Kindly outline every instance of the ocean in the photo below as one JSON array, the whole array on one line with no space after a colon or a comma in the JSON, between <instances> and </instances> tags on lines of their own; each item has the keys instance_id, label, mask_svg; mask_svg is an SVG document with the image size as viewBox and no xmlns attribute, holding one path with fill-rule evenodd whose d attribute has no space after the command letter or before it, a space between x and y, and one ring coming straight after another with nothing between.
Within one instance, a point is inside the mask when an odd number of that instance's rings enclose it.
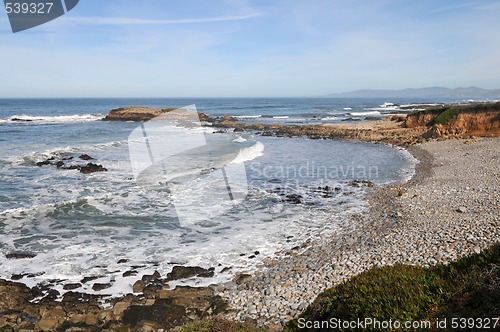
<instances>
[{"instance_id":1,"label":"ocean","mask_svg":"<svg viewBox=\"0 0 500 332\"><path fill-rule=\"evenodd\" d=\"M77 291L118 296L131 292L133 283L143 275L158 271L163 277L176 265L213 267L214 277L185 280L176 283L199 286L230 280L236 273L253 271L267 258L274 257L276 252L296 246L308 240L340 232L349 225L351 214L366 209L364 198L367 184L380 185L405 182L412 176L416 162L407 151L386 145L365 142L266 137L250 132L236 133L209 127L181 128L175 125L152 129L134 122L101 122L110 109L134 105L163 108L196 105L197 110L213 116L233 115L243 121L292 124L331 123L381 118L391 113L404 113L419 107L406 100L262 98L187 99L0 99L0 279L15 279L28 285L51 285L62 293L64 284L78 282L84 277L97 277L95 282L111 283L112 287L99 291L91 290L91 283L82 285ZM157 155L161 155L160 173L148 164L141 132L148 129L147 147ZM88 174L64 167L83 165L89 162L101 165L108 171ZM170 153L179 143L186 144L188 152ZM29 254L29 259L8 259L11 253ZM79 157L85 154L94 159L86 161ZM124 276L126 271L136 271L136 275ZM49 165L60 160L65 166Z\"/></svg>"}]
</instances>

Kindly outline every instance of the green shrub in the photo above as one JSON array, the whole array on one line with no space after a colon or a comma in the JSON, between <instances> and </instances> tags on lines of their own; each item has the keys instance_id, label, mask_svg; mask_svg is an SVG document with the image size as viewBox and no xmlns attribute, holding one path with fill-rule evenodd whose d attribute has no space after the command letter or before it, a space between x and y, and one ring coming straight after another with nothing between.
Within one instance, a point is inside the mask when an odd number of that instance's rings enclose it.
<instances>
[{"instance_id":1,"label":"green shrub","mask_svg":"<svg viewBox=\"0 0 500 332\"><path fill-rule=\"evenodd\" d=\"M441 124L444 125L448 123L451 119L453 117L459 113L460 113L460 110L456 108L452 107L444 111L439 115L435 118L434 122L437 124Z\"/></svg>"}]
</instances>

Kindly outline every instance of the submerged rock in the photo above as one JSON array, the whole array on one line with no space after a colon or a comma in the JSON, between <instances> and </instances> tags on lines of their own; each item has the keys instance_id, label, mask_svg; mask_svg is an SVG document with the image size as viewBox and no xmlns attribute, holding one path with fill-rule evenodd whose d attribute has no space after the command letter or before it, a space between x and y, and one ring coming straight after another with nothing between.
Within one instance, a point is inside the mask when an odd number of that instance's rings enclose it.
<instances>
[{"instance_id":1,"label":"submerged rock","mask_svg":"<svg viewBox=\"0 0 500 332\"><path fill-rule=\"evenodd\" d=\"M30 259L35 257L37 255L35 254L24 252L14 252L12 253L6 254L6 258L9 259Z\"/></svg>"},{"instance_id":2,"label":"submerged rock","mask_svg":"<svg viewBox=\"0 0 500 332\"><path fill-rule=\"evenodd\" d=\"M95 159L91 157L91 156L87 154L83 154L79 156L79 159L87 161L90 160Z\"/></svg>"},{"instance_id":3,"label":"submerged rock","mask_svg":"<svg viewBox=\"0 0 500 332\"><path fill-rule=\"evenodd\" d=\"M94 164L92 163L88 163L87 165L80 168L80 172L84 174L88 174L98 172L109 171L101 165Z\"/></svg>"}]
</instances>

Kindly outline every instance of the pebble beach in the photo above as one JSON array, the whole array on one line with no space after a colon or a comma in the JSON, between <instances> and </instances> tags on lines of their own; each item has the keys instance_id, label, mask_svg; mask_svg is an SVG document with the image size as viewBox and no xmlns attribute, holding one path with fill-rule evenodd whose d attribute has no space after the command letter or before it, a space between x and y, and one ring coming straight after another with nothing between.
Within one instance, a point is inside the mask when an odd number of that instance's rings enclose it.
<instances>
[{"instance_id":1,"label":"pebble beach","mask_svg":"<svg viewBox=\"0 0 500 332\"><path fill-rule=\"evenodd\" d=\"M218 293L229 302L231 310L227 315L230 319L244 320L250 318L262 325L277 329L287 321L298 317L321 292L375 266L390 265L398 263L422 266L430 266L440 263L445 263L473 253L477 253L500 240L500 138L482 138L477 139L433 140L410 147L409 151L419 161L414 177L406 184L372 188L367 196L367 207L362 213L353 213L348 227L343 232L308 241L289 251L279 253L276 259L266 261L265 266L251 276L241 276L239 281L216 286Z\"/></svg>"}]
</instances>

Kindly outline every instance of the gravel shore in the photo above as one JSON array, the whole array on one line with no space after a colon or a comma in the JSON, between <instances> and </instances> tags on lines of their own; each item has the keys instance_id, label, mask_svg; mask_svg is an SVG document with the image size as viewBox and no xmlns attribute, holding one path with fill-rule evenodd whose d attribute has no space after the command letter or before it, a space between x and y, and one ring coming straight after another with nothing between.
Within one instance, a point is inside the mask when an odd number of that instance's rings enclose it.
<instances>
[{"instance_id":1,"label":"gravel shore","mask_svg":"<svg viewBox=\"0 0 500 332\"><path fill-rule=\"evenodd\" d=\"M262 269L238 283L231 282L217 287L219 294L227 299L232 310L227 318L243 320L250 318L273 329L279 329L283 323L298 316L323 290L375 266L399 263L426 266L449 262L463 256L479 251L500 240L500 138L485 138L438 141L431 141L411 147L409 151L419 160L415 176L406 184L373 189L367 196L369 207L365 212L352 214L349 226L341 233L313 240L280 255L278 259L268 260Z\"/></svg>"}]
</instances>

